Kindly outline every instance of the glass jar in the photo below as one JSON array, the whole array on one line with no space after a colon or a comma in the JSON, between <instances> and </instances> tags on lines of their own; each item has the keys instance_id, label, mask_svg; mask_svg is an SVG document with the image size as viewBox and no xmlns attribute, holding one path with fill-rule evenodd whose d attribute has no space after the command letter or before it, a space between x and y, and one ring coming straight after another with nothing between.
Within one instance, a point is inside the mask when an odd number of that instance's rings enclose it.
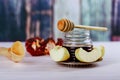
<instances>
[{"instance_id":1,"label":"glass jar","mask_svg":"<svg viewBox=\"0 0 120 80\"><path fill-rule=\"evenodd\" d=\"M67 48L70 54L70 58L69 61L77 62L78 61L75 56L75 50L79 48L82 48L86 50L87 51L91 51L92 49L92 41L90 37L90 31L85 29L83 29L73 28L75 29L69 32L66 32L64 36L64 42L63 46Z\"/></svg>"}]
</instances>

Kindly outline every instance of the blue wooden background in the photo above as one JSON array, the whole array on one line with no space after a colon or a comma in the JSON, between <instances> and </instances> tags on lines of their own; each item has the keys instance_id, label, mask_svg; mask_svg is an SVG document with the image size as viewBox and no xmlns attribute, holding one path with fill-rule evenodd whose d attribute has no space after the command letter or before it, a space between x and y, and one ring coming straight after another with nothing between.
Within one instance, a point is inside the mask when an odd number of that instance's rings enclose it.
<instances>
[{"instance_id":1,"label":"blue wooden background","mask_svg":"<svg viewBox=\"0 0 120 80\"><path fill-rule=\"evenodd\" d=\"M0 41L14 41L18 40L25 41L27 36L26 31L26 24L27 16L29 16L26 11L26 1L30 1L31 5L31 11L30 15L31 19L31 22L38 20L40 21L40 34L39 36L45 39L49 37L53 37L54 35L53 27L54 19L54 13L51 14L53 15L45 15L37 14L42 10L49 10L53 11L54 9L55 1L57 0L0 0ZM108 28L109 30L106 32L91 31L91 36L94 41L120 41L120 26L119 28L120 20L120 0L79 0L80 2L80 10L81 14L79 15L81 20L80 19L80 24L86 25L97 26L104 26ZM35 13L34 17L33 15L32 17L32 13ZM73 4L75 4L74 2ZM30 25L32 25L31 23ZM33 30L34 32L34 29Z\"/></svg>"}]
</instances>

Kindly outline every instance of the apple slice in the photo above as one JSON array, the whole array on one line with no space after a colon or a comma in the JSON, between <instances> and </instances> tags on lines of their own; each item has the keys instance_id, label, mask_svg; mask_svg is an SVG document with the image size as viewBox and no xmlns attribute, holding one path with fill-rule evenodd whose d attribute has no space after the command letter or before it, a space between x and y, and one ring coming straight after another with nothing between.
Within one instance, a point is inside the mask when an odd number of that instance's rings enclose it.
<instances>
[{"instance_id":1,"label":"apple slice","mask_svg":"<svg viewBox=\"0 0 120 80\"><path fill-rule=\"evenodd\" d=\"M58 62L61 61L65 61L70 58L70 55L67 49L61 46L56 46L51 50L50 51L50 56L53 60Z\"/></svg>"},{"instance_id":2,"label":"apple slice","mask_svg":"<svg viewBox=\"0 0 120 80\"><path fill-rule=\"evenodd\" d=\"M99 48L94 47L92 51L90 52L85 51L84 49L80 48L75 51L75 55L77 59L81 62L93 62L98 60L102 55L102 54Z\"/></svg>"}]
</instances>

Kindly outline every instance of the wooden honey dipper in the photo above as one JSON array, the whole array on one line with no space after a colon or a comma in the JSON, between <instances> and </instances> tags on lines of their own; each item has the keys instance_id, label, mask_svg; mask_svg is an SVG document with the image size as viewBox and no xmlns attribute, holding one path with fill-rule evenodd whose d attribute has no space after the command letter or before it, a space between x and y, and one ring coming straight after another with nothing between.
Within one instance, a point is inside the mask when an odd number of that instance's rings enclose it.
<instances>
[{"instance_id":1,"label":"wooden honey dipper","mask_svg":"<svg viewBox=\"0 0 120 80\"><path fill-rule=\"evenodd\" d=\"M75 28L79 28L83 29L92 30L105 31L109 30L108 29L104 27L100 27L92 26L78 25L74 25L74 23L67 19L61 19L60 21L59 19L57 26L60 31L65 32L71 31Z\"/></svg>"}]
</instances>

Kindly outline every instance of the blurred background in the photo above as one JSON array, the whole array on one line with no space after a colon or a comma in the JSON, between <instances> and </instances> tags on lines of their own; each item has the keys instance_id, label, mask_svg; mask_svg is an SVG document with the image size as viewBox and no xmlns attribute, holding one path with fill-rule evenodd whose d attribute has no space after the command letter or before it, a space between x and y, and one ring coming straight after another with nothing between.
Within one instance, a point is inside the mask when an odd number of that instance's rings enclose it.
<instances>
[{"instance_id":1,"label":"blurred background","mask_svg":"<svg viewBox=\"0 0 120 80\"><path fill-rule=\"evenodd\" d=\"M93 41L120 41L120 26L119 28L120 20L120 0L0 0L0 41L14 41L19 40L24 41L29 38L38 36L45 39L51 37L55 38L56 39L60 37L62 38L63 37L63 33L58 30L57 27L57 21L62 18L67 18L71 20L76 24L86 25L95 26L100 26L107 27L109 30L106 32L91 31L90 33Z\"/></svg>"}]
</instances>

